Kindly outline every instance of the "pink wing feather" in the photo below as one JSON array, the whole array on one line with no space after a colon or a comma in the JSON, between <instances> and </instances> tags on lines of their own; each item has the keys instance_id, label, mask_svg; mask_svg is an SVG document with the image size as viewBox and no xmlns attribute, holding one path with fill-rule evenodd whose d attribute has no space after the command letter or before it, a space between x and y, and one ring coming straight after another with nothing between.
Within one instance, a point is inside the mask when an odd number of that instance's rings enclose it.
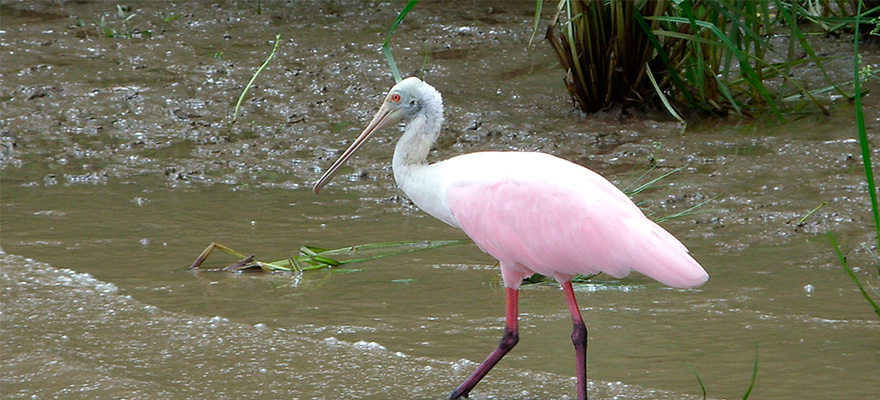
<instances>
[{"instance_id":1,"label":"pink wing feather","mask_svg":"<svg viewBox=\"0 0 880 400\"><path fill-rule=\"evenodd\" d=\"M448 205L455 219L468 236L483 250L499 260L503 269L513 269L504 274L506 286L518 287L521 278L533 272L568 280L575 275L602 272L621 279L633 269L672 287L698 287L708 279L708 274L689 254L684 245L657 224L647 218L629 198L612 184L594 172L558 158L548 156L524 165L520 159L506 166L506 173L493 179L469 179L451 184L446 192ZM547 174L566 177L562 179L547 178ZM472 170L472 177L480 173Z\"/></svg>"}]
</instances>

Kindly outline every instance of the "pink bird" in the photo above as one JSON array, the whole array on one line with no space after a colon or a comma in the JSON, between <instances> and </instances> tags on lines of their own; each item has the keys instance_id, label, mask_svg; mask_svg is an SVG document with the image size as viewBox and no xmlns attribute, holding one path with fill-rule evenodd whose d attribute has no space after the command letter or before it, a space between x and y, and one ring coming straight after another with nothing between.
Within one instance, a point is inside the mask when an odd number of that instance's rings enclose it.
<instances>
[{"instance_id":1,"label":"pink bird","mask_svg":"<svg viewBox=\"0 0 880 400\"><path fill-rule=\"evenodd\" d=\"M601 273L620 278L635 270L669 286L683 288L699 286L707 281L709 275L688 253L686 247L668 232L646 217L628 197L610 182L591 170L551 155L533 152L481 152L462 155L432 164L426 162L427 155L439 135L443 121L442 98L437 89L412 76L400 82L392 88L375 116L363 132L323 175L313 188L316 194L330 181L340 167L375 133L383 128L403 122L405 129L395 148L392 164L396 183L418 207L447 224L461 229L484 251L499 261L506 292L506 327L500 344L470 376L451 393L450 399L466 397L477 384L518 341L518 290L523 280L535 273L554 277L562 286L573 323L572 339L575 348L578 400L587 400L586 359L587 331L570 282L575 275Z\"/></svg>"}]
</instances>

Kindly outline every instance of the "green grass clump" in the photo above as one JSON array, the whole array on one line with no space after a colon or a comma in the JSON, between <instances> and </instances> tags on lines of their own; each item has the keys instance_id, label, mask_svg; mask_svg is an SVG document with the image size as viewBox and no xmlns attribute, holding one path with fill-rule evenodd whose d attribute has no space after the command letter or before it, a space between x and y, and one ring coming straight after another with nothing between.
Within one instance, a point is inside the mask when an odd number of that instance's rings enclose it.
<instances>
[{"instance_id":1,"label":"green grass clump","mask_svg":"<svg viewBox=\"0 0 880 400\"><path fill-rule=\"evenodd\" d=\"M148 25L154 28L158 26L157 32L164 33L168 24L182 17L182 14L173 13L165 14L158 14L155 21L146 21L142 18L138 19L138 14L132 12L131 6L116 5L115 9L110 18L103 14L100 17L93 20L94 27L97 32L97 37L103 37L107 39L148 39L153 37L154 30L142 26ZM83 19L77 18L74 26L80 29L84 36L88 39L90 29L87 29L87 23Z\"/></svg>"},{"instance_id":2,"label":"green grass clump","mask_svg":"<svg viewBox=\"0 0 880 400\"><path fill-rule=\"evenodd\" d=\"M827 110L811 91L791 76L794 67L810 63L822 74L829 88L846 97L850 97L827 73L820 58L811 47L799 22L803 20L820 21L847 21L841 17L816 15L813 8L804 8L803 2L776 0L752 1L724 0L644 1L606 0L560 0L546 35L566 73L564 80L570 94L585 112L595 112L617 106L626 109L645 103L656 103L659 98L673 114L676 106L686 105L693 109L716 114L749 113L768 108L780 121L786 121L781 105L784 100L804 99L826 114ZM780 35L788 36L788 47L778 52L767 38ZM825 2L825 8L839 10L845 4ZM782 62L768 61L778 57ZM812 7L816 2L806 2Z\"/></svg>"}]
</instances>

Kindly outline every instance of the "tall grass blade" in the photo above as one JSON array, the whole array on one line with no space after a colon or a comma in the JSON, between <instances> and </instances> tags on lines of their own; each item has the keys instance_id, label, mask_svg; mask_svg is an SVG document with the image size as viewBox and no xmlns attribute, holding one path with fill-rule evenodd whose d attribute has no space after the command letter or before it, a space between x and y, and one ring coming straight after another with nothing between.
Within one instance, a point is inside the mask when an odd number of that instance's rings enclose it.
<instances>
[{"instance_id":1,"label":"tall grass blade","mask_svg":"<svg viewBox=\"0 0 880 400\"><path fill-rule=\"evenodd\" d=\"M630 191L628 186L624 191L628 196L632 197L638 194L652 186L661 180L671 175L681 171L684 168L680 167L666 172L659 176L650 180L647 182L631 190ZM634 184L641 180L649 172L654 169L653 167L648 171L636 181L632 183Z\"/></svg>"},{"instance_id":2,"label":"tall grass blade","mask_svg":"<svg viewBox=\"0 0 880 400\"><path fill-rule=\"evenodd\" d=\"M396 83L400 82L402 78L392 54L391 49L389 44L391 36L409 12L418 2L418 0L410 0L404 7L398 15L396 19L393 23L388 34L385 39L382 45L382 50Z\"/></svg>"},{"instance_id":3,"label":"tall grass blade","mask_svg":"<svg viewBox=\"0 0 880 400\"><path fill-rule=\"evenodd\" d=\"M696 103L690 92L686 86L678 70L672 62L667 52L656 36L659 31L655 30L648 26L646 20L637 9L634 14L635 20L646 33L647 38L653 47L662 63L665 67L673 84L681 95L685 97L685 101L690 104ZM651 21L655 23L660 21Z\"/></svg>"},{"instance_id":4,"label":"tall grass blade","mask_svg":"<svg viewBox=\"0 0 880 400\"><path fill-rule=\"evenodd\" d=\"M859 44L859 27L861 22L862 8L862 1L857 1L858 5L857 9L856 18L854 40L854 57L853 64L856 120L858 129L859 142L862 154L864 168L865 178L867 182L869 195L871 200L875 231L875 238L877 242L877 250L880 251L880 209L878 209L877 190L875 184L872 165L870 158L870 149L867 135L862 101Z\"/></svg>"},{"instance_id":5,"label":"tall grass blade","mask_svg":"<svg viewBox=\"0 0 880 400\"><path fill-rule=\"evenodd\" d=\"M702 393L702 399L704 400L707 398L707 394L705 386L700 377L695 370L686 363L684 363L685 367L695 376L701 389Z\"/></svg>"},{"instance_id":6,"label":"tall grass blade","mask_svg":"<svg viewBox=\"0 0 880 400\"><path fill-rule=\"evenodd\" d=\"M646 68L649 79L655 89L655 91L661 100L664 106L671 115L681 123L685 123L685 121L675 110L658 84L649 66L646 62Z\"/></svg>"},{"instance_id":7,"label":"tall grass blade","mask_svg":"<svg viewBox=\"0 0 880 400\"><path fill-rule=\"evenodd\" d=\"M765 86L760 76L752 66L749 61L753 59L760 61L764 61L754 56L745 52L741 49L715 25L709 22L698 20L691 20L687 18L667 16L652 17L661 21L679 24L687 24L696 26L710 31L739 62L740 69L743 77L750 87L758 93L758 97L766 101L771 110L782 123L786 123L786 119Z\"/></svg>"},{"instance_id":8,"label":"tall grass blade","mask_svg":"<svg viewBox=\"0 0 880 400\"><path fill-rule=\"evenodd\" d=\"M280 44L281 35L277 34L275 37L275 42L269 55L266 59L253 75L243 90L236 103L234 109L233 116L227 128L231 128L232 124L236 122L241 104L247 93L253 85L257 77L266 67L273 58Z\"/></svg>"},{"instance_id":9,"label":"tall grass blade","mask_svg":"<svg viewBox=\"0 0 880 400\"><path fill-rule=\"evenodd\" d=\"M530 51L533 41L537 33L540 21L540 16L541 16L543 0L536 0L535 12L533 26L533 30L530 36L527 47L529 54L531 54Z\"/></svg>"},{"instance_id":10,"label":"tall grass blade","mask_svg":"<svg viewBox=\"0 0 880 400\"><path fill-rule=\"evenodd\" d=\"M838 245L836 240L830 231L828 234L839 260L845 271L855 283L861 293L873 308L876 314L880 317L880 306L875 302L873 300L864 288L861 282L855 274L853 270L849 267L845 256Z\"/></svg>"},{"instance_id":11,"label":"tall grass blade","mask_svg":"<svg viewBox=\"0 0 880 400\"><path fill-rule=\"evenodd\" d=\"M677 218L683 217L689 215L698 214L697 210L709 203L715 200L719 196L714 196L704 201L694 205L682 211L675 213L663 216L657 218L653 218L654 222L659 223L672 219Z\"/></svg>"},{"instance_id":12,"label":"tall grass blade","mask_svg":"<svg viewBox=\"0 0 880 400\"><path fill-rule=\"evenodd\" d=\"M788 17L788 25L792 33L800 44L803 50L820 70L828 82L831 82L835 90L842 96L846 98L850 97L847 93L842 90L838 85L834 84L831 78L820 59L807 41L805 35L798 25L796 19L796 17L802 13L795 11L784 12L787 19ZM786 10L781 0L777 0L777 7L782 11ZM801 6L796 2L791 2L789 6L802 10ZM856 41L859 39L856 35Z\"/></svg>"},{"instance_id":13,"label":"tall grass blade","mask_svg":"<svg viewBox=\"0 0 880 400\"><path fill-rule=\"evenodd\" d=\"M753 390L756 379L758 368L758 344L756 341L755 347L755 351L754 364L752 374L748 388L743 397L743 400L747 400Z\"/></svg>"}]
</instances>

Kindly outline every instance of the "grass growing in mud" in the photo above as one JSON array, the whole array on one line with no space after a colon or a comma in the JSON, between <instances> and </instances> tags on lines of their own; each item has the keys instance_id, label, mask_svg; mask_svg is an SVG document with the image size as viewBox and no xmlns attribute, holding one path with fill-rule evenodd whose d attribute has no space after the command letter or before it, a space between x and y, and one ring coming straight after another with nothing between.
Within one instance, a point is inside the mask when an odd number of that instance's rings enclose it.
<instances>
[{"instance_id":1,"label":"grass growing in mud","mask_svg":"<svg viewBox=\"0 0 880 400\"><path fill-rule=\"evenodd\" d=\"M109 19L103 14L92 22L98 37L102 37L108 39L149 39L153 37L154 33L154 29L142 28L143 25L148 24L154 27L158 26L157 32L160 34L165 32L168 25L172 22L182 17L182 14L171 13L167 14L160 14L155 16L155 21L144 22L143 18L139 18L137 14L132 12L131 6L115 5L115 13L111 13L113 19ZM75 22L74 26L79 29L82 35L89 39L89 32L86 21L77 18Z\"/></svg>"},{"instance_id":2,"label":"grass growing in mud","mask_svg":"<svg viewBox=\"0 0 880 400\"><path fill-rule=\"evenodd\" d=\"M827 115L829 110L814 96L820 91L833 90L845 97L850 98L830 76L807 40L808 33L799 26L803 20L830 30L855 21L839 16L847 11L843 2L818 4L779 0L765 1L663 1L638 2L619 0L560 0L546 35L566 73L564 80L570 94L584 112L595 112L617 106L624 108L659 100L674 115L679 115L673 107L685 105L692 109L723 115L731 111L741 114L768 108L780 121L785 122L783 103L805 99ZM823 77L829 87L811 91L793 77L792 69L811 64ZM782 35L789 37L785 51L776 51L770 39ZM838 22L832 28L826 21ZM537 0L537 7L541 8L542 0Z\"/></svg>"},{"instance_id":3,"label":"grass growing in mud","mask_svg":"<svg viewBox=\"0 0 880 400\"><path fill-rule=\"evenodd\" d=\"M242 91L235 105L233 115L230 121L227 125L227 130L230 130L232 126L238 119L239 110L244 98L254 83L256 79L274 57L281 41L281 34L276 34L273 47L266 59L254 73Z\"/></svg>"}]
</instances>

